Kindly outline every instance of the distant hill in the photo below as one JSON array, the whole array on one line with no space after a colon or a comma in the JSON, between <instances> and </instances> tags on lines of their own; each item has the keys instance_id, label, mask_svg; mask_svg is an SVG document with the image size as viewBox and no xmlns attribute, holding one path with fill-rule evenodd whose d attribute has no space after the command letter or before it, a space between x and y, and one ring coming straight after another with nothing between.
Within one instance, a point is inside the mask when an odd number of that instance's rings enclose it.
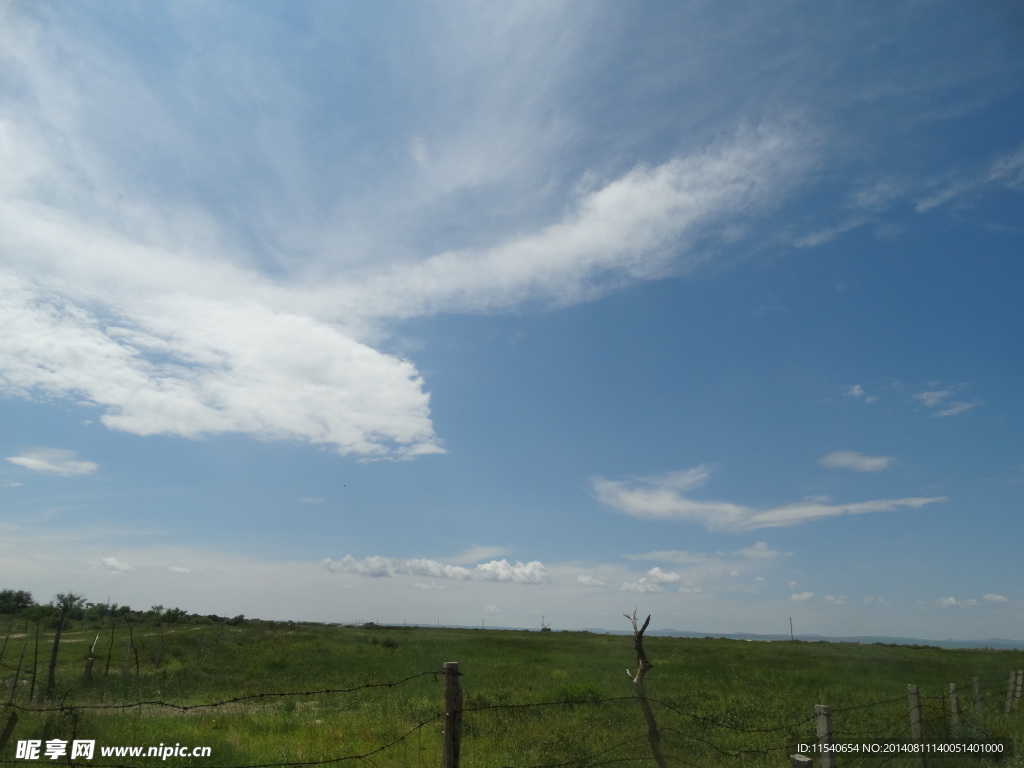
<instances>
[{"instance_id":1,"label":"distant hill","mask_svg":"<svg viewBox=\"0 0 1024 768\"><path fill-rule=\"evenodd\" d=\"M992 638L977 640L930 640L915 638L879 636L855 636L829 637L812 634L798 634L795 639L804 642L840 642L870 644L911 645L931 646L943 648L986 648L1000 650L1024 650L1024 642L999 638ZM761 642L776 641L790 641L790 634L778 634L764 635L748 633L710 633L679 630L669 629L648 629L645 635L699 638L718 638ZM599 628L588 628L583 631L601 634L631 634L631 630L607 630Z\"/></svg>"}]
</instances>

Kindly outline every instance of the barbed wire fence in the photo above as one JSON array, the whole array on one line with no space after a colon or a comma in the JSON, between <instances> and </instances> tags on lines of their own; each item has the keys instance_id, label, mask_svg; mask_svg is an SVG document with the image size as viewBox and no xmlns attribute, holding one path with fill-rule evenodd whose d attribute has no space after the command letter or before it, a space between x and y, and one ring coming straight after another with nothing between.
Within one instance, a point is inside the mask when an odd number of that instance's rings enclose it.
<instances>
[{"instance_id":1,"label":"barbed wire fence","mask_svg":"<svg viewBox=\"0 0 1024 768\"><path fill-rule=\"evenodd\" d=\"M404 686L423 679L444 684L444 696L436 696L438 709L417 716L375 746L321 759L222 765L200 763L206 768L268 768L340 764L356 761L373 768L384 755L440 723L442 739L440 754L425 764L459 768L468 750L469 764L484 762L485 732L495 739L503 732L514 731L519 721L543 719L548 710L567 707L588 715L584 733L551 733L549 749L538 751L550 761L507 761L504 768L598 768L639 763L707 768L725 765L812 766L812 756L794 754L797 745L811 745L821 768L860 766L868 756L820 751L820 747L848 743L890 743L921 744L950 737L978 737L978 733L957 730L970 713L999 712L1005 716L1017 711L1024 686L1024 670L1011 670L1008 680L974 678L966 685L951 683L946 691L926 695L910 684L906 694L843 707L809 704L807 716L775 726L749 727L696 711L673 699L648 695L627 669L634 684L634 696L599 696L587 691L557 700L529 702L491 702L484 693L463 699L463 673L456 662L394 680L315 690L256 692L210 702L182 703L157 699L109 703L17 702L26 648L22 647L17 663L0 660L0 669L13 674L0 679L0 694L10 684L6 718L0 718L0 752L15 736L19 714L77 715L92 711L168 710L179 713L234 707L250 703L318 697L340 697ZM65 765L99 768L143 768L144 763L77 759L67 752L68 742L60 739ZM635 611L632 616L638 676L653 667L643 650L643 634L651 617L638 629ZM906 758L906 754L872 755L871 766L885 766ZM27 764L24 753L12 760L0 758L0 764ZM389 764L410 765L407 757Z\"/></svg>"}]
</instances>

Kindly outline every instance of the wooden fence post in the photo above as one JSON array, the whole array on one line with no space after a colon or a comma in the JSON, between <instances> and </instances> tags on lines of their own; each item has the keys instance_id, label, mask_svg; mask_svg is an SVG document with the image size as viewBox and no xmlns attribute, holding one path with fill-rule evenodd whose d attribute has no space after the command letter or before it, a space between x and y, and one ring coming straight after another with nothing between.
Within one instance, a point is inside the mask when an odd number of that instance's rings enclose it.
<instances>
[{"instance_id":1,"label":"wooden fence post","mask_svg":"<svg viewBox=\"0 0 1024 768\"><path fill-rule=\"evenodd\" d=\"M1017 671L1011 671L1009 679L1004 709L1004 714L1010 714L1014 699L1014 695L1016 687L1017 675Z\"/></svg>"},{"instance_id":2,"label":"wooden fence post","mask_svg":"<svg viewBox=\"0 0 1024 768\"><path fill-rule=\"evenodd\" d=\"M1015 702L1020 699L1024 690L1024 669L1019 669L1017 672L1016 688L1014 696L1014 700Z\"/></svg>"},{"instance_id":3,"label":"wooden fence post","mask_svg":"<svg viewBox=\"0 0 1024 768\"><path fill-rule=\"evenodd\" d=\"M980 681L978 677L974 677L972 681L974 710L977 712L982 712L984 708L981 686Z\"/></svg>"},{"instance_id":4,"label":"wooden fence post","mask_svg":"<svg viewBox=\"0 0 1024 768\"><path fill-rule=\"evenodd\" d=\"M30 688L29 702L31 703L34 699L35 693L38 664L40 626L37 621L36 626L34 651L32 673Z\"/></svg>"},{"instance_id":5,"label":"wooden fence post","mask_svg":"<svg viewBox=\"0 0 1024 768\"><path fill-rule=\"evenodd\" d=\"M445 685L445 720L444 724L441 768L458 768L459 764L462 729L462 703L463 697L460 680L459 662L447 662L442 665Z\"/></svg>"},{"instance_id":6,"label":"wooden fence post","mask_svg":"<svg viewBox=\"0 0 1024 768\"><path fill-rule=\"evenodd\" d=\"M61 612L58 617L48 673L47 684L45 692L45 697L50 698L53 692L55 685L55 677L60 641L66 618L65 614Z\"/></svg>"},{"instance_id":7,"label":"wooden fence post","mask_svg":"<svg viewBox=\"0 0 1024 768\"><path fill-rule=\"evenodd\" d=\"M819 747L827 747L828 749L822 752L819 759L819 768L836 768L835 756L831 748L834 744L834 737L831 720L831 711L829 706L817 704L814 708L817 736Z\"/></svg>"},{"instance_id":8,"label":"wooden fence post","mask_svg":"<svg viewBox=\"0 0 1024 768\"><path fill-rule=\"evenodd\" d=\"M918 744L923 744L923 736L921 718L921 710L919 693L917 685L909 684L907 685L909 707L911 728L911 738L913 743ZM918 754L915 762L918 768L922 768L926 765L924 753L922 752Z\"/></svg>"},{"instance_id":9,"label":"wooden fence post","mask_svg":"<svg viewBox=\"0 0 1024 768\"><path fill-rule=\"evenodd\" d=\"M950 723L951 727L955 728L959 726L960 720L959 704L957 694L956 684L951 682L949 685L949 707Z\"/></svg>"}]
</instances>

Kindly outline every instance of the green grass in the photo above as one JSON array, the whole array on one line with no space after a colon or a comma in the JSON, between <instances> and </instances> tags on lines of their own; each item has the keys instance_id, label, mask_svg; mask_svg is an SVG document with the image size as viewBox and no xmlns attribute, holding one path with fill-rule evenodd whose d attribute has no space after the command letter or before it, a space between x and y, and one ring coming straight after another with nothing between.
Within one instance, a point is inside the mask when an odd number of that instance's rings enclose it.
<instances>
[{"instance_id":1,"label":"green grass","mask_svg":"<svg viewBox=\"0 0 1024 768\"><path fill-rule=\"evenodd\" d=\"M63 634L54 695L43 698L52 632L47 633L40 649L35 700L28 702L35 627L14 624L0 671L0 702L10 698L18 655L27 639L28 649L15 696L19 721L10 743L0 752L0 762L14 762L15 742L26 739L95 739L98 746L145 746L176 743L212 747L212 757L203 759L94 758L91 764L233 766L307 762L367 754L395 741L363 762L374 768L439 765L444 685L438 672L445 661L459 661L464 693L462 764L476 768L632 763L653 764L643 715L626 672L636 664L631 637L577 633L385 627L346 627L248 622L241 624L134 626L140 674L123 663L127 629L119 623L111 645L109 627L76 628ZM839 739L905 738L908 727L906 684L917 683L923 695L926 737L1003 738L1014 744L1019 754L992 765L1024 766L1023 700L1008 718L1002 714L1009 671L1024 667L1024 652L820 643L755 643L727 640L648 637L644 645L654 666L646 685L662 735L661 746L671 765L785 767L796 743L814 741L813 706L819 702L833 708L833 727ZM963 722L954 734L944 710L949 681L958 683ZM975 675L985 682L986 710L978 715L971 706L970 682ZM86 650L99 630L92 685L83 682ZM839 760L840 765L905 766L911 761ZM933 761L933 765L984 767L989 762L971 759ZM137 702L166 702L185 709L167 707Z\"/></svg>"}]
</instances>

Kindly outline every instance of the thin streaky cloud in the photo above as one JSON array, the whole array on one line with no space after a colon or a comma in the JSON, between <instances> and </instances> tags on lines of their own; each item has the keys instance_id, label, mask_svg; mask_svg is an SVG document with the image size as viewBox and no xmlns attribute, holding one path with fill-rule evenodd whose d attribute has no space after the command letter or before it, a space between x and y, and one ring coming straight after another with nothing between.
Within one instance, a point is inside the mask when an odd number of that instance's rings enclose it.
<instances>
[{"instance_id":1,"label":"thin streaky cloud","mask_svg":"<svg viewBox=\"0 0 1024 768\"><path fill-rule=\"evenodd\" d=\"M21 467L37 472L67 477L86 475L94 473L99 467L97 463L90 461L78 459L74 451L48 447L37 447L16 456L6 457L6 461Z\"/></svg>"},{"instance_id":2,"label":"thin streaky cloud","mask_svg":"<svg viewBox=\"0 0 1024 768\"><path fill-rule=\"evenodd\" d=\"M856 451L844 450L830 453L821 458L819 462L822 466L830 468L842 468L862 472L876 472L886 469L892 465L894 458L887 456L870 456Z\"/></svg>"},{"instance_id":3,"label":"thin streaky cloud","mask_svg":"<svg viewBox=\"0 0 1024 768\"><path fill-rule=\"evenodd\" d=\"M962 402L958 401L951 403L946 407L933 413L934 417L946 417L959 415L970 411L979 406L978 402Z\"/></svg>"},{"instance_id":4,"label":"thin streaky cloud","mask_svg":"<svg viewBox=\"0 0 1024 768\"><path fill-rule=\"evenodd\" d=\"M917 508L943 500L945 497L913 497L875 500L837 505L825 499L811 499L788 505L766 509L761 509L725 502L696 500L683 495L673 486L670 474L666 483L654 478L632 483L597 477L590 480L590 488L596 499L602 504L632 517L651 520L682 521L700 524L708 529L737 532L762 528L785 527L839 516L893 511L906 508Z\"/></svg>"}]
</instances>

